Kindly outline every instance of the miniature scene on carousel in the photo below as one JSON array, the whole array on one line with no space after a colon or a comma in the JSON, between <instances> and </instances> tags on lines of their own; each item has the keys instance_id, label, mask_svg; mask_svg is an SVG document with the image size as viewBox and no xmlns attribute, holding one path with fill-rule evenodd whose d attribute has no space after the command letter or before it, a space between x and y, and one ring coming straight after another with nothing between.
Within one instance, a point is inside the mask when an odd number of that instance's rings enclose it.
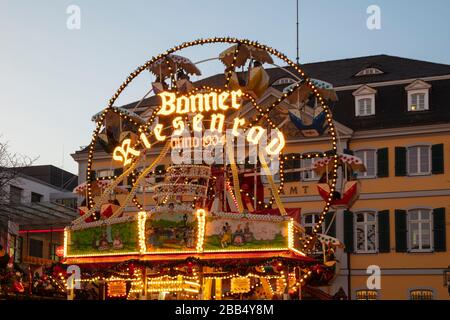
<instances>
[{"instance_id":1,"label":"miniature scene on carousel","mask_svg":"<svg viewBox=\"0 0 450 320\"><path fill-rule=\"evenodd\" d=\"M343 244L320 227L326 219L333 221L335 209L349 208L357 201L360 190L357 173L366 171L362 161L341 148L332 112L337 97L331 84L306 76L301 67L276 50L256 42L231 38L211 38L184 43L152 58L130 75L109 101L108 106L92 118L96 125L88 151L86 182L73 189L79 196L79 217L64 229L64 250L62 262L49 270L54 282L54 290L70 299L204 299L303 299L316 288L330 286L340 270L336 252L343 250ZM301 218L302 209L284 202L285 178L291 163L301 160L309 165L296 170L320 177L316 182L317 195L323 200L317 226L304 228ZM151 88L131 108L118 106L116 101L137 76L146 73L152 76ZM283 89L279 98L260 106L270 88L268 68L274 68L298 80ZM222 47L215 57L207 57L195 63L182 55L186 48L200 49L202 45ZM219 79L202 78L202 64L218 63L224 72ZM308 139L321 139L329 151L321 153L308 152ZM289 142L293 138L304 140L305 150L292 157ZM96 176L96 168L109 168L110 175ZM211 161L204 155L211 150L215 160L220 156L223 161ZM5 265L2 277L14 271ZM142 111L141 104L150 100L149 107Z\"/></svg>"}]
</instances>

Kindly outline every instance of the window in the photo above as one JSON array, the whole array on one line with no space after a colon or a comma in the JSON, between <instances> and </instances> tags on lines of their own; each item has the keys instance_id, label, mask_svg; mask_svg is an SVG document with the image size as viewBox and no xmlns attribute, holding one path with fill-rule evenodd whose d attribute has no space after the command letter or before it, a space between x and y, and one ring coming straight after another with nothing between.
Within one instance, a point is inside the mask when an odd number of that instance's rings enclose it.
<instances>
[{"instance_id":1,"label":"window","mask_svg":"<svg viewBox=\"0 0 450 320\"><path fill-rule=\"evenodd\" d=\"M9 256L14 257L16 256L16 241L17 237L15 235L9 234L8 239L8 246L9 250L8 252Z\"/></svg>"},{"instance_id":2,"label":"window","mask_svg":"<svg viewBox=\"0 0 450 320\"><path fill-rule=\"evenodd\" d=\"M425 98L426 94L424 93L412 93L414 94L410 94L410 100L409 111L420 111L428 109L425 103Z\"/></svg>"},{"instance_id":3,"label":"window","mask_svg":"<svg viewBox=\"0 0 450 320\"><path fill-rule=\"evenodd\" d=\"M291 78L282 78L277 80L272 84L273 86L280 85L284 85L291 84L295 82L295 80Z\"/></svg>"},{"instance_id":4,"label":"window","mask_svg":"<svg viewBox=\"0 0 450 320\"><path fill-rule=\"evenodd\" d=\"M370 98L360 98L358 99L357 100L357 116L368 116L373 115L375 114L374 107L374 99Z\"/></svg>"},{"instance_id":5,"label":"window","mask_svg":"<svg viewBox=\"0 0 450 320\"><path fill-rule=\"evenodd\" d=\"M35 203L36 202L41 202L42 200L43 195L42 197L42 195L34 192L31 192L31 202Z\"/></svg>"},{"instance_id":6,"label":"window","mask_svg":"<svg viewBox=\"0 0 450 320\"><path fill-rule=\"evenodd\" d=\"M61 245L52 243L50 245L50 257L49 257L51 260L58 261L60 260L60 257L56 254L57 252L57 248Z\"/></svg>"},{"instance_id":7,"label":"window","mask_svg":"<svg viewBox=\"0 0 450 320\"><path fill-rule=\"evenodd\" d=\"M376 246L377 241L376 236L376 212L359 212L355 214L355 232L356 252L363 253L369 253L376 252L377 247Z\"/></svg>"},{"instance_id":8,"label":"window","mask_svg":"<svg viewBox=\"0 0 450 320\"><path fill-rule=\"evenodd\" d=\"M410 300L433 300L433 295L434 297L433 291L428 289L417 289L415 290L411 290L410 293Z\"/></svg>"},{"instance_id":9,"label":"window","mask_svg":"<svg viewBox=\"0 0 450 320\"><path fill-rule=\"evenodd\" d=\"M375 290L357 290L356 293L356 300L377 300L378 292Z\"/></svg>"},{"instance_id":10,"label":"window","mask_svg":"<svg viewBox=\"0 0 450 320\"><path fill-rule=\"evenodd\" d=\"M22 263L22 259L23 241L23 237L18 237L17 242L17 248L14 257L14 262L17 263Z\"/></svg>"},{"instance_id":11,"label":"window","mask_svg":"<svg viewBox=\"0 0 450 320\"><path fill-rule=\"evenodd\" d=\"M284 160L284 174L285 182L293 182L300 181L301 175L301 173L299 169L301 167L300 163L299 154L289 154L285 156L288 158Z\"/></svg>"},{"instance_id":12,"label":"window","mask_svg":"<svg viewBox=\"0 0 450 320\"><path fill-rule=\"evenodd\" d=\"M101 169L96 171L96 175L98 178L102 178L107 177L114 176L114 170L112 169Z\"/></svg>"},{"instance_id":13,"label":"window","mask_svg":"<svg viewBox=\"0 0 450 320\"><path fill-rule=\"evenodd\" d=\"M413 82L404 88L407 92L408 99L408 111L413 112L420 111L429 110L429 92L431 85L423 81L418 79Z\"/></svg>"},{"instance_id":14,"label":"window","mask_svg":"<svg viewBox=\"0 0 450 320\"><path fill-rule=\"evenodd\" d=\"M305 229L305 233L307 234L311 234L313 229L317 224L321 215L318 213L308 213L306 214L302 214L302 222ZM313 253L318 254L322 254L323 252L323 248L321 242L317 241L316 241L313 249ZM324 224L323 222L318 231L323 234L325 233L325 222Z\"/></svg>"},{"instance_id":15,"label":"window","mask_svg":"<svg viewBox=\"0 0 450 320\"><path fill-rule=\"evenodd\" d=\"M43 241L35 239L30 239L29 242L29 255L34 257L43 258Z\"/></svg>"},{"instance_id":16,"label":"window","mask_svg":"<svg viewBox=\"0 0 450 320\"><path fill-rule=\"evenodd\" d=\"M10 191L9 198L11 203L20 203L22 199L22 193L23 189L10 185Z\"/></svg>"},{"instance_id":17,"label":"window","mask_svg":"<svg viewBox=\"0 0 450 320\"><path fill-rule=\"evenodd\" d=\"M366 168L366 172L357 172L357 174L358 178L371 177L375 177L376 175L376 160L377 154L376 150L359 150L355 151L355 156L361 159L364 164Z\"/></svg>"},{"instance_id":18,"label":"window","mask_svg":"<svg viewBox=\"0 0 450 320\"><path fill-rule=\"evenodd\" d=\"M363 76L370 75L383 74L384 72L377 68L375 68L371 67L373 68L367 68L362 70L355 75L356 76Z\"/></svg>"},{"instance_id":19,"label":"window","mask_svg":"<svg viewBox=\"0 0 450 320\"><path fill-rule=\"evenodd\" d=\"M71 208L77 208L77 199L75 198L62 198L60 199L56 199L55 202L64 206Z\"/></svg>"},{"instance_id":20,"label":"window","mask_svg":"<svg viewBox=\"0 0 450 320\"><path fill-rule=\"evenodd\" d=\"M269 183L267 175L263 174L264 175L260 175L262 184L267 186ZM273 175L273 179L276 184L280 183L280 175L278 171L277 173ZM250 173L249 176L253 176L254 175Z\"/></svg>"},{"instance_id":21,"label":"window","mask_svg":"<svg viewBox=\"0 0 450 320\"><path fill-rule=\"evenodd\" d=\"M432 250L432 217L431 210L427 209L415 209L408 212L408 238L409 250L413 252L430 251Z\"/></svg>"},{"instance_id":22,"label":"window","mask_svg":"<svg viewBox=\"0 0 450 320\"><path fill-rule=\"evenodd\" d=\"M378 92L374 89L366 85L363 85L351 94L355 97L355 116L359 117L375 115L375 94Z\"/></svg>"},{"instance_id":23,"label":"window","mask_svg":"<svg viewBox=\"0 0 450 320\"><path fill-rule=\"evenodd\" d=\"M154 192L154 186L148 185L146 186L138 186L137 191L139 193L150 193Z\"/></svg>"},{"instance_id":24,"label":"window","mask_svg":"<svg viewBox=\"0 0 450 320\"><path fill-rule=\"evenodd\" d=\"M318 180L319 178L316 174L313 168L315 159L313 158L305 158L307 159L302 159L302 163L301 165L302 169L311 169L309 170L303 170L302 173L302 179L306 181L311 181Z\"/></svg>"},{"instance_id":25,"label":"window","mask_svg":"<svg viewBox=\"0 0 450 320\"><path fill-rule=\"evenodd\" d=\"M431 173L431 160L430 162L431 154L431 146L414 146L407 148L407 166L409 175L423 175Z\"/></svg>"},{"instance_id":26,"label":"window","mask_svg":"<svg viewBox=\"0 0 450 320\"><path fill-rule=\"evenodd\" d=\"M302 215L302 219L303 225L307 234L311 234L313 229L319 221L320 215L319 213L310 213ZM319 232L324 233L325 229L324 230L325 227L323 223L322 222L321 230L320 228Z\"/></svg>"}]
</instances>

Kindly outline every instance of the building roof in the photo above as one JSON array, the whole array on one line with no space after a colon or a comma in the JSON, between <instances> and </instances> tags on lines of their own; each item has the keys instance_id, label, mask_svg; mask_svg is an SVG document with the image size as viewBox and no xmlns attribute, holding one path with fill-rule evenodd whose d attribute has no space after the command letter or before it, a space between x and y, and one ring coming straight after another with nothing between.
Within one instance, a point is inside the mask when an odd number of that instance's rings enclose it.
<instances>
[{"instance_id":1,"label":"building roof","mask_svg":"<svg viewBox=\"0 0 450 320\"><path fill-rule=\"evenodd\" d=\"M330 83L335 87L340 87L352 85L360 85L369 83L421 78L433 76L450 75L450 65L436 63L382 54L383 55L377 55L310 63L302 64L301 67L309 77L323 80ZM217 74L200 80L195 83L197 85L224 86L224 74ZM281 78L292 77L283 70L279 68L267 68L266 70L270 78L270 84ZM380 74L361 76L356 76L357 73L364 69L372 67L379 69L384 73ZM141 107L158 105L160 100L158 96L153 96L144 99L140 106ZM123 108L130 109L134 108L138 102L137 101L122 106ZM293 71L293 67L286 67L289 71Z\"/></svg>"},{"instance_id":2,"label":"building roof","mask_svg":"<svg viewBox=\"0 0 450 320\"><path fill-rule=\"evenodd\" d=\"M77 186L78 182L78 177L75 175L69 172L59 168L52 165L37 165L24 167L19 168L20 173L27 176L37 179L51 185L64 190L71 191Z\"/></svg>"},{"instance_id":3,"label":"building roof","mask_svg":"<svg viewBox=\"0 0 450 320\"><path fill-rule=\"evenodd\" d=\"M339 100L332 108L334 117L337 121L354 130L389 128L416 125L423 125L450 122L450 107L447 103L450 99L450 80L433 81L429 82L432 86L430 96L430 110L421 112L407 112L407 97L404 84L396 85L377 86L376 103L376 114L372 117L355 117L355 110L353 92L354 88L345 89L349 86L355 86L376 83L450 75L450 65L436 63L382 54L376 55L303 64L301 67L309 77L319 79L330 83L336 88L341 88L337 93ZM209 85L215 87L224 86L224 74L217 74L197 81L194 85ZM280 68L266 68L271 84L282 78L293 78L288 73ZM159 96L152 96L143 100L136 113L142 113L145 107L157 106L160 102ZM355 75L366 68L375 68L380 70L382 74L372 74L361 76ZM137 101L122 106L122 108L131 109L135 108ZM84 153L88 150L85 148L75 153ZM274 86L277 90L282 90L284 86ZM292 72L291 67L286 68Z\"/></svg>"},{"instance_id":4,"label":"building roof","mask_svg":"<svg viewBox=\"0 0 450 320\"><path fill-rule=\"evenodd\" d=\"M66 226L78 216L77 210L52 202L34 202L32 203L3 203L0 207L0 224L12 221L20 225L20 230L32 230L44 228L58 228Z\"/></svg>"},{"instance_id":5,"label":"building roof","mask_svg":"<svg viewBox=\"0 0 450 320\"><path fill-rule=\"evenodd\" d=\"M431 86L429 97L429 110L410 112L407 108L407 93L405 89L406 84L402 84L386 86L376 87L375 102L375 115L371 116L359 117L355 117L355 99L352 93L355 90L338 91L337 93L339 100L332 109L334 119L345 126L349 127L355 131L406 127L424 125L450 123L450 79L446 80L434 81L428 81Z\"/></svg>"},{"instance_id":6,"label":"building roof","mask_svg":"<svg viewBox=\"0 0 450 320\"><path fill-rule=\"evenodd\" d=\"M411 79L450 74L450 65L441 64L387 55L376 55L370 56L304 64L303 66L305 73L311 77L323 80L331 83L336 87L388 81ZM361 76L355 76L360 70L372 67L380 69L384 74L380 74Z\"/></svg>"}]
</instances>

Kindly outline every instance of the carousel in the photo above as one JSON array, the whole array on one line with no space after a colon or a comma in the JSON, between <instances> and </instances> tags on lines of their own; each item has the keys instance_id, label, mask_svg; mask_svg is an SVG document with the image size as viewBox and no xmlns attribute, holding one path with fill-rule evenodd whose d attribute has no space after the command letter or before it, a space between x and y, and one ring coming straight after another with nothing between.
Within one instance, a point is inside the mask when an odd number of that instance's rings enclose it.
<instances>
[{"instance_id":1,"label":"carousel","mask_svg":"<svg viewBox=\"0 0 450 320\"><path fill-rule=\"evenodd\" d=\"M315 159L313 167L307 168L322 177L317 186L323 205L318 225L322 223L331 208L350 208L358 198L360 187L354 172L365 170L361 160L349 154L338 152L338 139L330 106L337 98L332 86L324 81L308 78L301 67L276 50L256 42L231 38L210 38L184 43L152 58L129 75L110 100L106 108L92 118L96 125L87 153L87 181L73 190L84 200L78 209L81 216L64 230L64 277L69 299L97 298L108 299L300 299L305 288L330 285L339 268L334 252L343 246L338 239L319 232L319 226L306 231L299 218L302 209L285 207L281 196L284 185L284 164L289 158L283 154L287 140L282 131L288 122L306 139L313 137L325 137L330 150L323 153L302 153L301 159ZM129 108L115 106L116 101L125 89L142 73L152 77L151 89L139 101ZM282 91L280 97L264 107L259 104L271 88L267 66L275 67L296 80ZM222 47L216 57L207 57L195 63L181 55L186 49L199 48L206 45ZM224 72L220 79L200 78L204 65L218 63ZM109 174L98 175L99 169L109 168ZM289 102L289 109L280 109L285 100Z\"/></svg>"}]
</instances>

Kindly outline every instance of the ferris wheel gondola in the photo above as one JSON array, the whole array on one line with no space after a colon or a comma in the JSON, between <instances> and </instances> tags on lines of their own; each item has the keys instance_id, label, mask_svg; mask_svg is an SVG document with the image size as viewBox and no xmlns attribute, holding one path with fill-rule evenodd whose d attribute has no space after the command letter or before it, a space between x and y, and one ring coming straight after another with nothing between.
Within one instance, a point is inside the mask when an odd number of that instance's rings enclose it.
<instances>
[{"instance_id":1,"label":"ferris wheel gondola","mask_svg":"<svg viewBox=\"0 0 450 320\"><path fill-rule=\"evenodd\" d=\"M319 194L324 200L332 196L331 207L335 209L350 209L352 206L359 197L361 190L361 183L357 180L356 172L365 172L366 170L364 163L360 158L349 154L338 154L338 166L342 168L343 174L341 178L341 182L340 187L332 193L329 183L329 172L331 164L331 158L328 157L317 160L314 164L314 171L322 178L317 186Z\"/></svg>"},{"instance_id":2,"label":"ferris wheel gondola","mask_svg":"<svg viewBox=\"0 0 450 320\"><path fill-rule=\"evenodd\" d=\"M309 137L315 137L323 135L329 126L326 117L327 113L321 108L315 105L314 107L312 120L308 124L305 120L305 115L301 112L305 113L306 103L310 97L314 95L315 90L325 99L331 102L337 101L337 96L332 85L324 81L316 79L311 79L315 89L314 89L302 83L297 87L293 93L288 99L289 101L297 106L297 110L289 110L289 116L291 120L304 136ZM283 91L287 92L297 85L297 82L286 87Z\"/></svg>"}]
</instances>

